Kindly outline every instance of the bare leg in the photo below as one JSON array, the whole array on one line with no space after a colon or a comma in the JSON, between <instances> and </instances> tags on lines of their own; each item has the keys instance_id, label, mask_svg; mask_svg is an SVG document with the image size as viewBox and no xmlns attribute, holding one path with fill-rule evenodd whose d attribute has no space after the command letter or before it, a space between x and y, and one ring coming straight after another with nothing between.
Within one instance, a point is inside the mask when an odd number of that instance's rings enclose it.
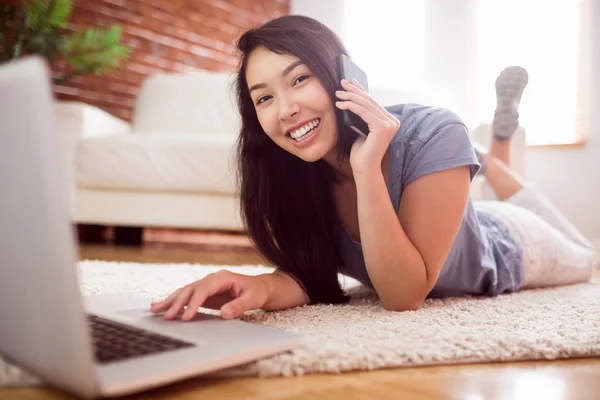
<instances>
[{"instance_id":1,"label":"bare leg","mask_svg":"<svg viewBox=\"0 0 600 400\"><path fill-rule=\"evenodd\" d=\"M501 161L507 166L510 167L511 165L511 140L500 140L493 138L489 151L490 154Z\"/></svg>"},{"instance_id":2,"label":"bare leg","mask_svg":"<svg viewBox=\"0 0 600 400\"><path fill-rule=\"evenodd\" d=\"M526 181L500 159L493 154L482 154L486 164L485 177L487 182L494 191L499 201L503 201L509 198L521 190L526 185Z\"/></svg>"}]
</instances>

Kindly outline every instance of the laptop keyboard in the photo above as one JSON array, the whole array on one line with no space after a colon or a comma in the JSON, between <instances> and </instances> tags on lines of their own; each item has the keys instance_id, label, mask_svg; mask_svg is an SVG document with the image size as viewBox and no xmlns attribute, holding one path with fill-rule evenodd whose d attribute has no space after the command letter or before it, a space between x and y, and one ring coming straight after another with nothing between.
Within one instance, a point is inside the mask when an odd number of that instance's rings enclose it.
<instances>
[{"instance_id":1,"label":"laptop keyboard","mask_svg":"<svg viewBox=\"0 0 600 400\"><path fill-rule=\"evenodd\" d=\"M88 322L92 335L96 361L101 364L136 357L195 346L194 344L179 340L113 321L94 315L88 315Z\"/></svg>"}]
</instances>

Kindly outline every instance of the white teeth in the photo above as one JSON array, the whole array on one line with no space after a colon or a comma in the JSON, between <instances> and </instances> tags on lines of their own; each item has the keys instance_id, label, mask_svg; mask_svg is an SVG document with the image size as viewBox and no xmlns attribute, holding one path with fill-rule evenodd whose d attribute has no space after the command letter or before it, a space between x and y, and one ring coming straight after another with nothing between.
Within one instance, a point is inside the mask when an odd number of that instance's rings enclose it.
<instances>
[{"instance_id":1,"label":"white teeth","mask_svg":"<svg viewBox=\"0 0 600 400\"><path fill-rule=\"evenodd\" d=\"M320 119L316 119L295 130L291 132L290 131L290 136L295 139L297 139L305 135L311 130L318 126Z\"/></svg>"}]
</instances>

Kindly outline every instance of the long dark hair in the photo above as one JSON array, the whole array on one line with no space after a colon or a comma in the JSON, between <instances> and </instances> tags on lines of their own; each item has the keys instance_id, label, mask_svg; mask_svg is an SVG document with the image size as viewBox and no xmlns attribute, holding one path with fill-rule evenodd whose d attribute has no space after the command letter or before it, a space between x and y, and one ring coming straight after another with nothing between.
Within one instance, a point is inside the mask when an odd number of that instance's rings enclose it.
<instances>
[{"instance_id":1,"label":"long dark hair","mask_svg":"<svg viewBox=\"0 0 600 400\"><path fill-rule=\"evenodd\" d=\"M340 181L335 169L322 159L312 163L306 162L282 149L269 138L260 125L249 91L246 78L248 56L255 48L262 47L279 54L292 54L302 60L323 85L333 104L340 79L336 67L337 57L348 52L336 34L320 22L307 17L292 15L275 19L242 35L236 44L240 55L240 63L236 84L238 105L242 121L242 126L238 141L238 179L241 201L241 213L249 238L264 258L299 281L304 287L312 303L341 303L349 300L339 285L337 274L342 264L339 243L340 222L336 212L332 190L334 183ZM357 136L353 131L343 128L340 110L336 108L338 131L337 145L340 163L349 156L351 146Z\"/></svg>"}]
</instances>

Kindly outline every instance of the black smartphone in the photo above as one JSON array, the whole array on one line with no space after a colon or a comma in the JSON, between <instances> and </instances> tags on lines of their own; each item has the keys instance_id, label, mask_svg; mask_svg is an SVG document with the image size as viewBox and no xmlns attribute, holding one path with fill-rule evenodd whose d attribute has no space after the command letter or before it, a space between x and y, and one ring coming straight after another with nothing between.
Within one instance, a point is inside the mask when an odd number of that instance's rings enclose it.
<instances>
[{"instance_id":1,"label":"black smartphone","mask_svg":"<svg viewBox=\"0 0 600 400\"><path fill-rule=\"evenodd\" d=\"M366 73L355 64L350 58L343 54L338 57L338 65L340 80L345 79L350 82L353 78L357 80L364 89L368 92L368 83ZM343 122L346 126L360 134L366 136L369 132L368 126L361 117L348 110L342 110ZM342 87L341 90L345 90Z\"/></svg>"}]
</instances>

